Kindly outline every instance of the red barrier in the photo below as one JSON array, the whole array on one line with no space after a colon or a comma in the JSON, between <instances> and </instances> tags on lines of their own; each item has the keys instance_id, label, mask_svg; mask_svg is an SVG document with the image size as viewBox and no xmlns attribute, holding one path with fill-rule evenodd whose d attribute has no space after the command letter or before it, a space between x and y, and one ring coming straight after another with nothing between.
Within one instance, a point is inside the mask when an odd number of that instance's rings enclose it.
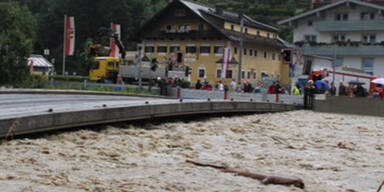
<instances>
[{"instance_id":1,"label":"red barrier","mask_svg":"<svg viewBox=\"0 0 384 192\"><path fill-rule=\"evenodd\" d=\"M276 103L279 103L280 101L279 94L276 94Z\"/></svg>"},{"instance_id":2,"label":"red barrier","mask_svg":"<svg viewBox=\"0 0 384 192\"><path fill-rule=\"evenodd\" d=\"M228 91L224 91L224 100L228 100Z\"/></svg>"},{"instance_id":3,"label":"red barrier","mask_svg":"<svg viewBox=\"0 0 384 192\"><path fill-rule=\"evenodd\" d=\"M181 99L181 88L177 88L177 98L180 99Z\"/></svg>"}]
</instances>

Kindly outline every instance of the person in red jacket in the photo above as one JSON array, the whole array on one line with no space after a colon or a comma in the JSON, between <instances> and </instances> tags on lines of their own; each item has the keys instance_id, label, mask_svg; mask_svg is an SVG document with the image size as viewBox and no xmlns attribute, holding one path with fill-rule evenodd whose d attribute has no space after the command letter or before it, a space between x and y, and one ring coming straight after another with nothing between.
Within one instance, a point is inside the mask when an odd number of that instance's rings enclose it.
<instances>
[{"instance_id":1,"label":"person in red jacket","mask_svg":"<svg viewBox=\"0 0 384 192\"><path fill-rule=\"evenodd\" d=\"M274 81L273 83L270 87L269 85L268 92L268 94L275 94L276 92L275 88L276 84Z\"/></svg>"}]
</instances>

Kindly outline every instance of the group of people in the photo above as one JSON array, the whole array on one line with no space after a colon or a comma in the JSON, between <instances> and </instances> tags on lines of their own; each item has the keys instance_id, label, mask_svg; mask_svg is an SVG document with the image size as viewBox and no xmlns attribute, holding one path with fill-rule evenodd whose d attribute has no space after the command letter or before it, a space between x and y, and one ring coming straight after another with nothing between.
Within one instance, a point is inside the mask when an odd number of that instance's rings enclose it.
<instances>
[{"instance_id":1,"label":"group of people","mask_svg":"<svg viewBox=\"0 0 384 192\"><path fill-rule=\"evenodd\" d=\"M208 91L215 89L221 91L227 91L243 93L249 93L256 92L256 93L260 91L260 88L262 85L261 81L254 85L248 81L246 80L242 82L244 83L238 83L234 78L232 81L230 84L231 85L225 85L222 80L218 81L216 85L214 86L212 86L205 78L203 82L202 82L199 80L197 80L197 82L195 85L195 89L210 90Z\"/></svg>"}]
</instances>

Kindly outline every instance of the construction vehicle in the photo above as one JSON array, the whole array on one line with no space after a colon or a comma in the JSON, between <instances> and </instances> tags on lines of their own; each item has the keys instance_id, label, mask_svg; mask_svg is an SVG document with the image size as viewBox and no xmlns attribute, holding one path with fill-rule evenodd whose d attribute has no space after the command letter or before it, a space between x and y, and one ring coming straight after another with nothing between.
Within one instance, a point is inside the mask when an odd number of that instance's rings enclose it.
<instances>
[{"instance_id":1,"label":"construction vehicle","mask_svg":"<svg viewBox=\"0 0 384 192\"><path fill-rule=\"evenodd\" d=\"M124 46L120 40L118 33L117 33L111 29L105 28L101 28L98 32L99 37L109 37L114 39L119 49L120 57L109 57L111 50L109 47L105 47L99 44L91 46L89 51L94 61L91 67L90 74L90 80L94 81L103 82L107 81L111 82L115 82L119 74L126 82L138 80L139 77L145 81L156 78L160 78L164 79L169 78L186 78L189 74L190 68L184 65L184 54L179 51L172 53L170 58L164 57L162 61L158 62L155 58L151 58L145 55L141 59L141 65L137 66L139 59L138 52L126 52ZM140 70L140 76L139 73L139 68Z\"/></svg>"},{"instance_id":2,"label":"construction vehicle","mask_svg":"<svg viewBox=\"0 0 384 192\"><path fill-rule=\"evenodd\" d=\"M126 53L125 48L121 41L120 42L119 36L116 32L111 29L106 28L102 28L98 30L98 35L101 37L108 37L113 38L117 45L119 49L119 53L121 54L121 58L117 57L109 57L111 51L109 47L105 47L99 44L91 46L89 49L89 54L94 57L90 72L90 80L94 81L103 82L107 80L113 82L115 81L119 72L119 66L124 62L123 59Z\"/></svg>"}]
</instances>

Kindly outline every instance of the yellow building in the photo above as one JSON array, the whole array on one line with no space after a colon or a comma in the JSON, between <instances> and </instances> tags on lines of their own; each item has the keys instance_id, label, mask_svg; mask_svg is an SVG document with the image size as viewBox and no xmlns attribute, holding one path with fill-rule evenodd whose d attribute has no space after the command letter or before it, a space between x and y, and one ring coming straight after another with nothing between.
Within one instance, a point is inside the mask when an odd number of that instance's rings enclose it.
<instances>
[{"instance_id":1,"label":"yellow building","mask_svg":"<svg viewBox=\"0 0 384 192\"><path fill-rule=\"evenodd\" d=\"M175 0L144 25L139 34L139 39L142 45L146 56L164 65L174 57L178 58L178 63L188 66L192 69L190 76L192 82L195 83L199 78L202 82L205 77L211 84L215 84L221 79L220 75L222 67L223 48L230 48L231 50L233 59L229 66L228 76L223 82L228 83L233 79L238 80L239 58L242 53L242 80L246 80L255 83L265 77L273 78L280 81L284 84L289 84L289 66L282 64L281 51L284 46L283 42L278 38L278 30L273 27L254 20L244 15L244 32L243 39L244 45L243 50L239 49L241 33L240 18L239 14L226 11L219 8L211 8L194 2L183 0Z\"/></svg>"}]
</instances>

